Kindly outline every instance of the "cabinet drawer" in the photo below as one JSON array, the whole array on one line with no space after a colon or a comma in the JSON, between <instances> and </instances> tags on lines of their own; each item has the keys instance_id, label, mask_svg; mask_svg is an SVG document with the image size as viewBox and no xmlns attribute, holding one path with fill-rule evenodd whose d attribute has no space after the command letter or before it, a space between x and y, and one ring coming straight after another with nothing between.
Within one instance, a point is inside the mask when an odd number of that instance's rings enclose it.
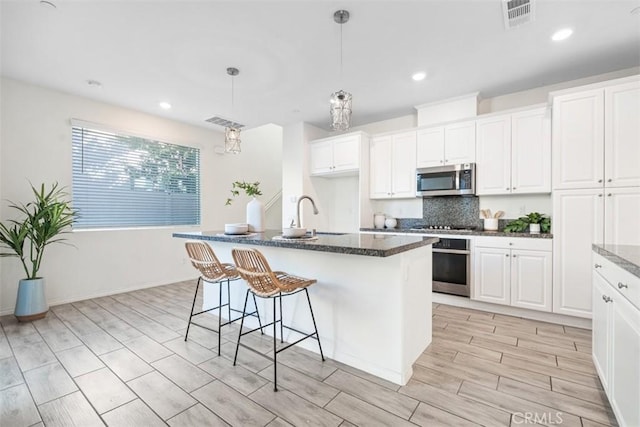
<instances>
[{"instance_id":1,"label":"cabinet drawer","mask_svg":"<svg viewBox=\"0 0 640 427\"><path fill-rule=\"evenodd\" d=\"M604 278L610 283L613 288L621 294L632 304L636 307L640 309L640 279L602 256L594 252L593 255L593 268Z\"/></svg>"},{"instance_id":2,"label":"cabinet drawer","mask_svg":"<svg viewBox=\"0 0 640 427\"><path fill-rule=\"evenodd\" d=\"M475 247L486 247L510 249L525 249L529 250L552 251L552 239L533 238L493 237L488 237L480 236L475 238Z\"/></svg>"}]
</instances>

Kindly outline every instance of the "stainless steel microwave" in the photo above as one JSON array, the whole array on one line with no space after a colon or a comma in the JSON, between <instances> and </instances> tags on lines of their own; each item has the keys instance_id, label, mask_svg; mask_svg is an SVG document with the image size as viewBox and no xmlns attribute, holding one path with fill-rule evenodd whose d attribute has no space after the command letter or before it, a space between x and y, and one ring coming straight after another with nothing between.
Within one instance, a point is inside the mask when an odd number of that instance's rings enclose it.
<instances>
[{"instance_id":1,"label":"stainless steel microwave","mask_svg":"<svg viewBox=\"0 0 640 427\"><path fill-rule=\"evenodd\" d=\"M475 163L466 163L460 164L417 169L416 173L417 177L417 197L423 197L457 195L475 195Z\"/></svg>"}]
</instances>

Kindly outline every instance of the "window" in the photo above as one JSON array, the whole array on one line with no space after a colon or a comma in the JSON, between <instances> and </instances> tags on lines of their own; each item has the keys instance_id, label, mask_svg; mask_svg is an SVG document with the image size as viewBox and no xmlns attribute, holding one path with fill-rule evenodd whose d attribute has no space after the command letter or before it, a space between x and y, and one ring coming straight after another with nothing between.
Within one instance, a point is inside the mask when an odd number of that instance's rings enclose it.
<instances>
[{"instance_id":1,"label":"window","mask_svg":"<svg viewBox=\"0 0 640 427\"><path fill-rule=\"evenodd\" d=\"M181 225L200 225L200 154L198 149L90 128L72 124L73 162L73 206L79 213L73 225L74 229L112 228Z\"/></svg>"}]
</instances>

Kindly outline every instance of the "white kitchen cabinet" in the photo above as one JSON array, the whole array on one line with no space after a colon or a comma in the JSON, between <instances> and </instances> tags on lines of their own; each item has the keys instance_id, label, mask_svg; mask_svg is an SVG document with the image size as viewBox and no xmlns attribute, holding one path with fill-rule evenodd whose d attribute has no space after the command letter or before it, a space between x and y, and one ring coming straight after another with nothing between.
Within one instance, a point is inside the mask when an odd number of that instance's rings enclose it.
<instances>
[{"instance_id":1,"label":"white kitchen cabinet","mask_svg":"<svg viewBox=\"0 0 640 427\"><path fill-rule=\"evenodd\" d=\"M555 190L553 197L554 269L554 300L553 311L557 313L590 318L592 302L588 287L591 271L589 262L592 243L602 243L620 245L640 245L640 187L624 188L569 190Z\"/></svg>"},{"instance_id":2,"label":"white kitchen cabinet","mask_svg":"<svg viewBox=\"0 0 640 427\"><path fill-rule=\"evenodd\" d=\"M593 253L593 336L592 351L594 363L619 425L624 426L640 426L640 307L631 303L637 301L629 299L626 290L640 290L640 278L632 275L598 254ZM624 282L619 281L618 277L625 277Z\"/></svg>"},{"instance_id":3,"label":"white kitchen cabinet","mask_svg":"<svg viewBox=\"0 0 640 427\"><path fill-rule=\"evenodd\" d=\"M488 302L543 311L551 311L552 305L552 242L548 239L537 239L494 237L487 238L477 237L475 244L475 276L474 290L472 294L473 299Z\"/></svg>"},{"instance_id":4,"label":"white kitchen cabinet","mask_svg":"<svg viewBox=\"0 0 640 427\"><path fill-rule=\"evenodd\" d=\"M417 134L416 165L418 168L442 166L444 164L445 152L444 127L438 127L423 129L418 129Z\"/></svg>"},{"instance_id":5,"label":"white kitchen cabinet","mask_svg":"<svg viewBox=\"0 0 640 427\"><path fill-rule=\"evenodd\" d=\"M640 186L640 82L633 82L605 88L605 115L604 119L605 139L605 186L610 187L621 187Z\"/></svg>"},{"instance_id":6,"label":"white kitchen cabinet","mask_svg":"<svg viewBox=\"0 0 640 427\"><path fill-rule=\"evenodd\" d=\"M548 109L544 108L536 109L481 119L476 121L476 175L476 195L551 193L551 150L550 119Z\"/></svg>"},{"instance_id":7,"label":"white kitchen cabinet","mask_svg":"<svg viewBox=\"0 0 640 427\"><path fill-rule=\"evenodd\" d=\"M591 244L596 243L602 243L604 239L604 203L602 190L594 189L585 189L581 190L558 190L553 193L553 223L552 227L554 236L553 243L554 266L553 311L562 314L590 318L591 314L592 301L589 286L591 282Z\"/></svg>"},{"instance_id":8,"label":"white kitchen cabinet","mask_svg":"<svg viewBox=\"0 0 640 427\"><path fill-rule=\"evenodd\" d=\"M375 199L402 198L416 198L416 177L415 173L416 165L416 131L410 131L397 134L381 136L372 138L370 149L370 198Z\"/></svg>"},{"instance_id":9,"label":"white kitchen cabinet","mask_svg":"<svg viewBox=\"0 0 640 427\"><path fill-rule=\"evenodd\" d=\"M358 173L360 162L360 149L362 137L360 134L346 135L310 142L310 167L311 175L318 176L325 176L354 174Z\"/></svg>"},{"instance_id":10,"label":"white kitchen cabinet","mask_svg":"<svg viewBox=\"0 0 640 427\"><path fill-rule=\"evenodd\" d=\"M609 369L610 365L612 313L613 308L610 287L604 278L598 274L593 273L592 296L593 303L592 324L592 351L594 364L600 378L602 385L605 390L609 389L610 377Z\"/></svg>"},{"instance_id":11,"label":"white kitchen cabinet","mask_svg":"<svg viewBox=\"0 0 640 427\"><path fill-rule=\"evenodd\" d=\"M416 162L417 167L428 167L466 163L474 163L476 159L476 148L475 121L464 121L466 122L455 123L443 126L419 129L417 133Z\"/></svg>"},{"instance_id":12,"label":"white kitchen cabinet","mask_svg":"<svg viewBox=\"0 0 640 427\"><path fill-rule=\"evenodd\" d=\"M640 129L638 125L640 121L640 81L631 81L611 86L555 96L553 100L553 189L577 189L584 188L640 186L640 170L637 166L640 161Z\"/></svg>"}]
</instances>

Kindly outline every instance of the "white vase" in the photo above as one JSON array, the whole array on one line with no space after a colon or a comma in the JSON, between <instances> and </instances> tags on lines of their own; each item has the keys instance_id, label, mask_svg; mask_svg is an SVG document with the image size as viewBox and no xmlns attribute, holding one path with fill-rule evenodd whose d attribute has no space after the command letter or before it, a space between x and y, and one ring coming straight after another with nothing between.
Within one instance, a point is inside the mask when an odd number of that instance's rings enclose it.
<instances>
[{"instance_id":1,"label":"white vase","mask_svg":"<svg viewBox=\"0 0 640 427\"><path fill-rule=\"evenodd\" d=\"M380 213L376 213L375 215L374 213L374 228L379 229L383 229L385 225L385 219L386 219L385 215Z\"/></svg>"},{"instance_id":2,"label":"white vase","mask_svg":"<svg viewBox=\"0 0 640 427\"><path fill-rule=\"evenodd\" d=\"M265 215L264 206L258 199L254 197L247 205L246 212L246 220L248 227L249 232L264 232L264 219Z\"/></svg>"},{"instance_id":3,"label":"white vase","mask_svg":"<svg viewBox=\"0 0 640 427\"><path fill-rule=\"evenodd\" d=\"M540 224L529 224L530 234L540 234Z\"/></svg>"}]
</instances>

